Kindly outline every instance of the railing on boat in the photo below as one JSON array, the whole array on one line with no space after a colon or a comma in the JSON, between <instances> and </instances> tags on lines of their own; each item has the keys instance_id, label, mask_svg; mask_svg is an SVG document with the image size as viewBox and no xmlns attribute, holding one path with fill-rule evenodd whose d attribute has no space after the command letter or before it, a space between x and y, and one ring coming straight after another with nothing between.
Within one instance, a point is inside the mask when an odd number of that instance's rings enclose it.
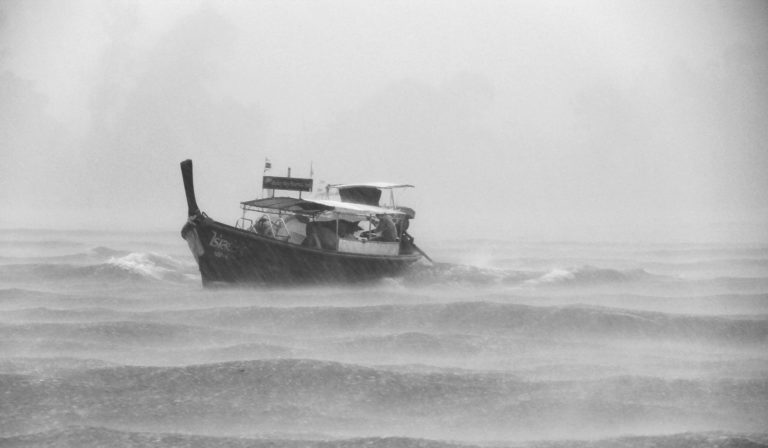
<instances>
[{"instance_id":1,"label":"railing on boat","mask_svg":"<svg viewBox=\"0 0 768 448\"><path fill-rule=\"evenodd\" d=\"M397 256L401 245L398 241L392 242L378 241L346 236L338 237L338 223L335 234L336 240L332 247L321 243L319 239L310 239L308 246L328 250L333 250L344 253ZM306 245L305 240L310 237L303 234L291 231L282 216L270 217L268 213L264 213L259 221L244 217L239 217L234 227L278 240L298 245ZM265 231L260 232L258 228L258 222L264 220Z\"/></svg>"},{"instance_id":2,"label":"railing on boat","mask_svg":"<svg viewBox=\"0 0 768 448\"><path fill-rule=\"evenodd\" d=\"M249 230L252 229L253 225L253 220L249 219L250 218L240 217L236 222L235 227L239 229L245 230ZM248 223L246 226L246 222Z\"/></svg>"}]
</instances>

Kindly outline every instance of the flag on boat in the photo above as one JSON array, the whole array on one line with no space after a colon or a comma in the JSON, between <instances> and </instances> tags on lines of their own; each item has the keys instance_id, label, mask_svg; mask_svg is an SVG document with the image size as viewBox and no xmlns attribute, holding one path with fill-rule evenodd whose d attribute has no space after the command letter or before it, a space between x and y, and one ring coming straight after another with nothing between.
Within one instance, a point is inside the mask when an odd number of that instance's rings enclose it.
<instances>
[{"instance_id":1,"label":"flag on boat","mask_svg":"<svg viewBox=\"0 0 768 448\"><path fill-rule=\"evenodd\" d=\"M271 163L269 159L267 158L265 158L265 162L264 171L265 172L271 169Z\"/></svg>"}]
</instances>

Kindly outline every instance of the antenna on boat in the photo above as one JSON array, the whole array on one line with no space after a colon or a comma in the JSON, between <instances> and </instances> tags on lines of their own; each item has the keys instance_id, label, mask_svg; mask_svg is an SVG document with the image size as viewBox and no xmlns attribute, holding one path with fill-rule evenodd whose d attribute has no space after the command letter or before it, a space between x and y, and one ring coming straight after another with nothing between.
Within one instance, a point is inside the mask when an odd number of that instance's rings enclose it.
<instances>
[{"instance_id":1,"label":"antenna on boat","mask_svg":"<svg viewBox=\"0 0 768 448\"><path fill-rule=\"evenodd\" d=\"M263 173L263 177L265 173L266 174L267 171L271 170L272 164L271 166L271 162L268 157L265 157L265 163ZM263 181L262 183L262 198L265 197L265 193L264 195L265 190L263 186Z\"/></svg>"}]
</instances>

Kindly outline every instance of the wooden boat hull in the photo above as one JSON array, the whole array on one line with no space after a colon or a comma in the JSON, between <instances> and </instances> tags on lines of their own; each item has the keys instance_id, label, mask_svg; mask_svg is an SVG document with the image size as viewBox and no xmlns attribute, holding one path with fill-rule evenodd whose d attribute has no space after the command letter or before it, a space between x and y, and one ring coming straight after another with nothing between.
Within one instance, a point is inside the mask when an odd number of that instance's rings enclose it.
<instances>
[{"instance_id":1,"label":"wooden boat hull","mask_svg":"<svg viewBox=\"0 0 768 448\"><path fill-rule=\"evenodd\" d=\"M264 284L341 283L370 281L379 278L397 276L422 257L419 253L391 256L352 254L300 246L257 234L220 223L200 214L191 219L182 230L182 237L187 241L198 264L204 286L245 283Z\"/></svg>"}]
</instances>

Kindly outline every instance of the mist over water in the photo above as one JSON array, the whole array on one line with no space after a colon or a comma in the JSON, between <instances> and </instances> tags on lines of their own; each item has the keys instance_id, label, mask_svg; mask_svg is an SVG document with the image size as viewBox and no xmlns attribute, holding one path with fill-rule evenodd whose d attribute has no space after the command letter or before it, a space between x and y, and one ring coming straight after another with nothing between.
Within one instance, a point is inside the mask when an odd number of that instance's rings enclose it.
<instances>
[{"instance_id":1,"label":"mist over water","mask_svg":"<svg viewBox=\"0 0 768 448\"><path fill-rule=\"evenodd\" d=\"M231 224L240 212L235 204L258 196L265 158L270 158L274 175L308 176L312 165L316 182L388 181L415 184L418 194L410 205L420 213L413 232L442 238L498 231L515 238L615 241L765 241L768 236L768 164L765 87L768 82L768 7L761 0L640 2L617 0L358 2L329 0L280 2L170 1L8 1L0 3L0 135L5 143L0 154L0 201L10 212L0 217L0 228L172 229L185 210L177 164L188 157L195 161L199 205L213 217Z\"/></svg>"},{"instance_id":2,"label":"mist over water","mask_svg":"<svg viewBox=\"0 0 768 448\"><path fill-rule=\"evenodd\" d=\"M76 446L81 447L451 447L768 446L768 140L768 3L762 0L637 2L628 0L410 1L274 1L0 1L0 447ZM419 263L405 277L352 286L202 289L198 269L178 233L186 211L178 162L194 159L197 199L203 212L229 225L239 217L238 202L258 197L267 157L274 175L314 176L315 184L386 180L416 185L415 194L401 203L419 211L409 230L437 264Z\"/></svg>"},{"instance_id":3,"label":"mist over water","mask_svg":"<svg viewBox=\"0 0 768 448\"><path fill-rule=\"evenodd\" d=\"M571 446L650 445L755 446L768 443L764 425L768 415L768 246L709 244L628 245L624 244L526 243L499 240L453 241L427 249L438 264L421 263L403 277L354 286L202 289L195 262L177 234L5 231L0 236L0 381L4 396L0 409L2 446L486 446Z\"/></svg>"}]
</instances>

